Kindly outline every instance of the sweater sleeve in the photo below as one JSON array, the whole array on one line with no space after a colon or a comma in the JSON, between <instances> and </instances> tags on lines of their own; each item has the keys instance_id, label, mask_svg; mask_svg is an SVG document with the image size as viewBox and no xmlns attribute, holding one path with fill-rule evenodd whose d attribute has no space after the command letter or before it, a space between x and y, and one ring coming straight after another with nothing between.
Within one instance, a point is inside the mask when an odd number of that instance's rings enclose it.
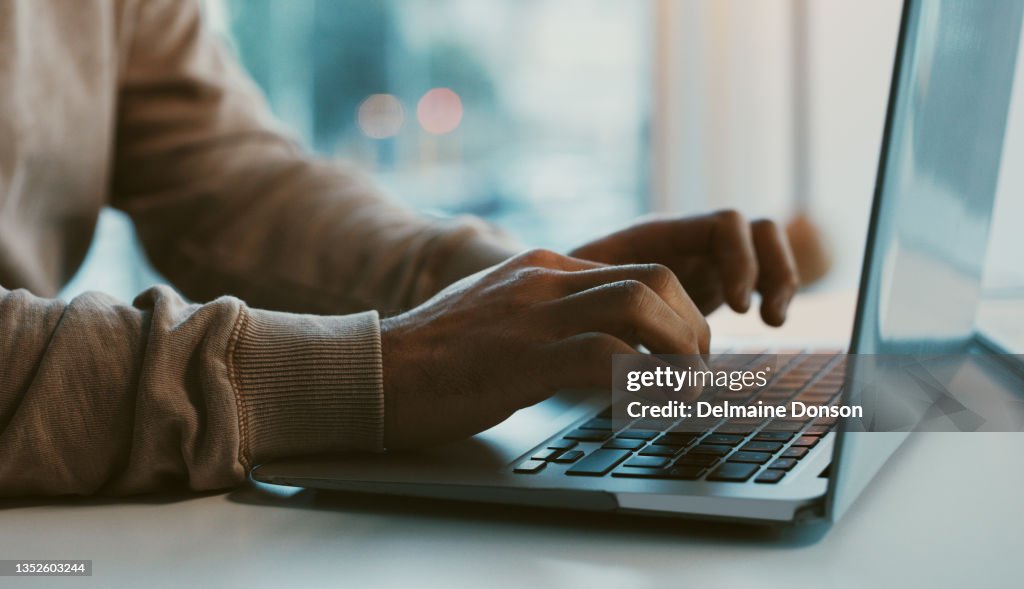
<instances>
[{"instance_id":1,"label":"sweater sleeve","mask_svg":"<svg viewBox=\"0 0 1024 589\"><path fill-rule=\"evenodd\" d=\"M375 312L338 316L316 316L250 309L236 298L223 297L204 305L188 304L165 286L142 293L129 307L101 294L85 294L67 303L0 288L0 358L7 359L0 364L0 497L77 494L127 494L185 487L205 491L241 483L249 466L274 457L342 450L381 450L383 413L378 317Z\"/></svg>"},{"instance_id":2,"label":"sweater sleeve","mask_svg":"<svg viewBox=\"0 0 1024 589\"><path fill-rule=\"evenodd\" d=\"M429 220L390 201L354 170L312 158L282 132L255 86L205 26L195 0L135 0L126 2L122 17L122 70L113 178L113 202L132 216L151 260L186 296L199 301L230 293L256 307L300 312L343 313L375 309L390 313L416 305L453 280L493 264L510 255L510 244L480 219Z\"/></svg>"}]
</instances>

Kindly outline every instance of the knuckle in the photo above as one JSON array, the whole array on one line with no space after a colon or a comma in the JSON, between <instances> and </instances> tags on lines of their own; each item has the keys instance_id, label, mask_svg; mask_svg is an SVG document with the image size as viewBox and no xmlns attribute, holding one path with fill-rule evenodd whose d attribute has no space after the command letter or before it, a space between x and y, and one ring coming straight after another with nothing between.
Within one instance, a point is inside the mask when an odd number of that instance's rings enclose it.
<instances>
[{"instance_id":1,"label":"knuckle","mask_svg":"<svg viewBox=\"0 0 1024 589\"><path fill-rule=\"evenodd\" d=\"M542 248L534 248L520 254L517 258L522 264L533 266L540 266L545 267L551 265L560 255L551 250Z\"/></svg>"},{"instance_id":2,"label":"knuckle","mask_svg":"<svg viewBox=\"0 0 1024 589\"><path fill-rule=\"evenodd\" d=\"M783 281L783 286L791 291L794 291L798 289L800 285L800 279L798 274L795 269L787 273Z\"/></svg>"},{"instance_id":3,"label":"knuckle","mask_svg":"<svg viewBox=\"0 0 1024 589\"><path fill-rule=\"evenodd\" d=\"M766 218L762 218L756 220L751 223L752 228L762 231L769 232L778 232L779 228L777 224L774 220Z\"/></svg>"},{"instance_id":4,"label":"knuckle","mask_svg":"<svg viewBox=\"0 0 1024 589\"><path fill-rule=\"evenodd\" d=\"M745 218L737 209L723 209L716 212L715 214L721 223L730 227L736 227L745 224Z\"/></svg>"},{"instance_id":5,"label":"knuckle","mask_svg":"<svg viewBox=\"0 0 1024 589\"><path fill-rule=\"evenodd\" d=\"M543 282L549 272L541 267L533 266L526 266L515 270L512 277L515 282L524 285L531 285L539 282Z\"/></svg>"},{"instance_id":6,"label":"knuckle","mask_svg":"<svg viewBox=\"0 0 1024 589\"><path fill-rule=\"evenodd\" d=\"M619 302L628 309L634 309L643 307L646 302L649 289L644 283L637 280L624 280L613 285Z\"/></svg>"},{"instance_id":7,"label":"knuckle","mask_svg":"<svg viewBox=\"0 0 1024 589\"><path fill-rule=\"evenodd\" d=\"M526 306L549 299L557 295L557 272L539 266L527 266L514 270L509 279L511 301L518 306Z\"/></svg>"},{"instance_id":8,"label":"knuckle","mask_svg":"<svg viewBox=\"0 0 1024 589\"><path fill-rule=\"evenodd\" d=\"M642 271L648 276L647 281L650 286L657 290L663 290L674 286L678 281L674 273L667 267L661 264L648 264L643 267Z\"/></svg>"},{"instance_id":9,"label":"knuckle","mask_svg":"<svg viewBox=\"0 0 1024 589\"><path fill-rule=\"evenodd\" d=\"M706 318L701 317L697 332L699 345L700 349L705 350L709 349L711 341L711 330Z\"/></svg>"}]
</instances>

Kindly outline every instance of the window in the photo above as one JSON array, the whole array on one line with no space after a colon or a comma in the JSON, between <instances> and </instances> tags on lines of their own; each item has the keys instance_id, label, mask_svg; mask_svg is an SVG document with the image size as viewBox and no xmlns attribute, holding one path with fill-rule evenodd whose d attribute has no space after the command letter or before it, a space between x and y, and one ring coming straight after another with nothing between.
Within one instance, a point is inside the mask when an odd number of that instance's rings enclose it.
<instances>
[{"instance_id":1,"label":"window","mask_svg":"<svg viewBox=\"0 0 1024 589\"><path fill-rule=\"evenodd\" d=\"M793 209L795 145L792 5L751 5L732 0L204 0L208 19L266 94L274 112L320 156L353 161L374 176L391 195L424 212L479 215L509 230L526 244L564 249L621 226L648 210L690 213L728 206L784 220ZM804 127L810 130L807 169L811 210L833 246L836 262L827 284L852 289L859 271L865 224L873 185L899 10L883 0L862 4L813 4L809 14L809 68ZM85 268L63 295L70 296L89 286L127 299L158 278L146 269L124 217L107 211Z\"/></svg>"},{"instance_id":2,"label":"window","mask_svg":"<svg viewBox=\"0 0 1024 589\"><path fill-rule=\"evenodd\" d=\"M273 109L319 154L354 161L375 175L390 193L422 211L478 215L498 223L531 245L564 248L616 227L645 209L649 78L649 3L606 0L523 1L519 0L223 0L209 4L211 18L229 38L244 65L267 94Z\"/></svg>"}]
</instances>

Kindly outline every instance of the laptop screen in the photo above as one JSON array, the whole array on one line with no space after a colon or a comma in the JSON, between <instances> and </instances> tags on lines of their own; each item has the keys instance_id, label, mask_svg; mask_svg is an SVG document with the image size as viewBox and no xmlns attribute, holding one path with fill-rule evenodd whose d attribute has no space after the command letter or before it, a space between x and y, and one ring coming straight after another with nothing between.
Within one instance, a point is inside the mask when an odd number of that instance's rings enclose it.
<instances>
[{"instance_id":1,"label":"laptop screen","mask_svg":"<svg viewBox=\"0 0 1024 589\"><path fill-rule=\"evenodd\" d=\"M977 2L969 0L911 1L906 7L878 177L853 350L861 354L955 352L964 349L973 335L1012 88L1024 1Z\"/></svg>"},{"instance_id":2,"label":"laptop screen","mask_svg":"<svg viewBox=\"0 0 1024 589\"><path fill-rule=\"evenodd\" d=\"M913 354L962 352L972 342L989 234L1024 11L1024 0L983 1L969 0L909 0L905 3L879 166L855 328L851 350L859 354ZM830 498L832 518L837 520L906 435L901 433L845 433L837 445Z\"/></svg>"}]
</instances>

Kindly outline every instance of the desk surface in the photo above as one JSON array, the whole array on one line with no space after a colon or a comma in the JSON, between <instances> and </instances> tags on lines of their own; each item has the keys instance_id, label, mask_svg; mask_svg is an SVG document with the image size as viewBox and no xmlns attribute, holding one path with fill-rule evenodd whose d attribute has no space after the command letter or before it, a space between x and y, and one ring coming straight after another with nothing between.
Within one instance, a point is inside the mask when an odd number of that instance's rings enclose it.
<instances>
[{"instance_id":1,"label":"desk surface","mask_svg":"<svg viewBox=\"0 0 1024 589\"><path fill-rule=\"evenodd\" d=\"M1023 545L1024 509L1019 508L1018 490L1024 482L1024 436L1017 434L923 434L910 439L839 525L783 531L704 523L306 491L252 485L227 494L139 500L0 504L0 558L93 559L95 572L92 578L0 579L2 587L220 586L489 586L666 587L704 581L709 586L1014 586Z\"/></svg>"}]
</instances>

